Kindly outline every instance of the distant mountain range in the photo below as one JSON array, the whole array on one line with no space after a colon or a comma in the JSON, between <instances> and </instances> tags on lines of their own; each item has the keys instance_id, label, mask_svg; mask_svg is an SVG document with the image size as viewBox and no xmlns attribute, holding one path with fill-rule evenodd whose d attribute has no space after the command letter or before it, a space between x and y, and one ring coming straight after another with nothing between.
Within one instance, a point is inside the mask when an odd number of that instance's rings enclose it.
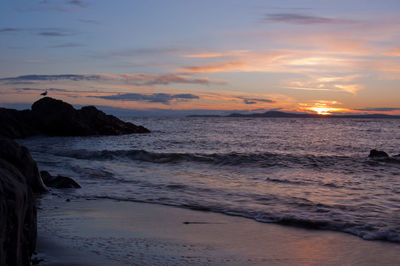
<instances>
[{"instance_id":1,"label":"distant mountain range","mask_svg":"<svg viewBox=\"0 0 400 266\"><path fill-rule=\"evenodd\" d=\"M266 111L268 112L260 113L245 114L237 113L233 113L226 116L216 115L191 115L187 117L261 117L294 118L350 118L383 118L396 119L400 119L399 115L374 114L347 115L324 115L314 114L298 113L294 113L278 111Z\"/></svg>"}]
</instances>

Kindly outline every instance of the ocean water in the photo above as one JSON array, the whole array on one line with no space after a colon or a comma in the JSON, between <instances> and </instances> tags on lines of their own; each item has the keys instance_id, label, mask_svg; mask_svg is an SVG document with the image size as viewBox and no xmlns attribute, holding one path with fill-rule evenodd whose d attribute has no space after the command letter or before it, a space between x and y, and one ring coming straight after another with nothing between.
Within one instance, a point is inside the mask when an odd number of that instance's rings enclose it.
<instances>
[{"instance_id":1,"label":"ocean water","mask_svg":"<svg viewBox=\"0 0 400 266\"><path fill-rule=\"evenodd\" d=\"M381 240L400 242L400 160L395 157L400 151L400 120L393 119L279 118L124 118L129 121L149 128L153 133L99 137L37 137L21 140L20 143L28 147L42 170L48 170L54 175L59 174L72 177L82 185L82 189L66 190L67 196L93 199L100 198L155 203L241 216L267 223L274 223L326 230L332 230L350 233L369 240ZM369 150L376 148L385 151L394 157L390 159L368 159Z\"/></svg>"}]
</instances>

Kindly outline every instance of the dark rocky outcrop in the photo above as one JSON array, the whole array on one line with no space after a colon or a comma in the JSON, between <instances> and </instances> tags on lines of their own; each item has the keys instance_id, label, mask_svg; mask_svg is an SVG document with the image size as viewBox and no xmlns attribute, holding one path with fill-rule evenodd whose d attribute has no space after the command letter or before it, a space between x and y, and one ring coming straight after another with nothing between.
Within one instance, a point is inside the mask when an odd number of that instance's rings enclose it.
<instances>
[{"instance_id":1,"label":"dark rocky outcrop","mask_svg":"<svg viewBox=\"0 0 400 266\"><path fill-rule=\"evenodd\" d=\"M24 176L26 182L32 190L33 192L38 193L49 191L43 182L38 169L36 162L32 158L27 148L19 145L15 142L9 139L4 138L0 137L0 158L5 161L9 163L18 169L20 173Z\"/></svg>"},{"instance_id":2,"label":"dark rocky outcrop","mask_svg":"<svg viewBox=\"0 0 400 266\"><path fill-rule=\"evenodd\" d=\"M73 179L72 178L59 175L55 177L52 176L49 172L45 171L40 171L43 181L47 186L57 188L81 188L81 186Z\"/></svg>"},{"instance_id":3,"label":"dark rocky outcrop","mask_svg":"<svg viewBox=\"0 0 400 266\"><path fill-rule=\"evenodd\" d=\"M46 186L50 186L47 184L52 181L51 180L54 178L48 171L40 171L40 174L43 182Z\"/></svg>"},{"instance_id":4,"label":"dark rocky outcrop","mask_svg":"<svg viewBox=\"0 0 400 266\"><path fill-rule=\"evenodd\" d=\"M12 140L0 138L0 265L30 265L30 259L35 249L36 243L37 231L36 207L33 192L42 192L47 190L46 186L42 183L40 177L36 164L32 159L26 148L20 146Z\"/></svg>"},{"instance_id":5,"label":"dark rocky outcrop","mask_svg":"<svg viewBox=\"0 0 400 266\"><path fill-rule=\"evenodd\" d=\"M26 137L40 134L40 131L36 127L31 124L32 119L32 115L30 110L17 111L12 109L0 108L0 136L11 138L24 138Z\"/></svg>"},{"instance_id":6,"label":"dark rocky outcrop","mask_svg":"<svg viewBox=\"0 0 400 266\"><path fill-rule=\"evenodd\" d=\"M4 108L0 108L0 124L5 125L0 128L0 135L11 138L22 138L37 135L60 136L81 136L104 135L116 135L138 133L148 133L150 131L142 126L138 126L131 123L122 121L114 116L106 114L93 106L88 106L77 110L71 105L65 102L48 97L44 97L33 104L31 110L18 111Z\"/></svg>"},{"instance_id":7,"label":"dark rocky outcrop","mask_svg":"<svg viewBox=\"0 0 400 266\"><path fill-rule=\"evenodd\" d=\"M367 157L374 158L389 158L389 156L386 152L377 150L376 149L372 149L374 150L371 150L369 156Z\"/></svg>"}]
</instances>

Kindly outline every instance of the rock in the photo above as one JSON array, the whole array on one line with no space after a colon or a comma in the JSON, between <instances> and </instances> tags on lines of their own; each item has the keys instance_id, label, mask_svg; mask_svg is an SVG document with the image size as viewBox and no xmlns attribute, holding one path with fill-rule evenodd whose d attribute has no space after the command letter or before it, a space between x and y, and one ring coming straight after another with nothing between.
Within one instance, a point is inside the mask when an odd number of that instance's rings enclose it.
<instances>
[{"instance_id":1,"label":"rock","mask_svg":"<svg viewBox=\"0 0 400 266\"><path fill-rule=\"evenodd\" d=\"M80 120L86 125L90 125L90 135L118 135L130 133L149 133L150 131L142 126L138 126L133 124L129 122L124 122L116 117L111 115L107 115L103 112L98 110L95 106L88 106L80 109L78 112Z\"/></svg>"},{"instance_id":2,"label":"rock","mask_svg":"<svg viewBox=\"0 0 400 266\"><path fill-rule=\"evenodd\" d=\"M50 181L55 178L52 176L51 175L48 171L40 171L40 174L43 181L46 186L48 186L47 184L50 182L52 182Z\"/></svg>"},{"instance_id":3,"label":"rock","mask_svg":"<svg viewBox=\"0 0 400 266\"><path fill-rule=\"evenodd\" d=\"M80 184L79 184L73 179L72 178L59 175L58 175L50 182L49 186L57 188L81 188Z\"/></svg>"},{"instance_id":4,"label":"rock","mask_svg":"<svg viewBox=\"0 0 400 266\"><path fill-rule=\"evenodd\" d=\"M24 178L26 183L29 185L33 192L40 193L49 191L43 182L38 169L36 162L32 158L27 148L19 145L15 141L0 137L0 158L8 162L16 167L20 172Z\"/></svg>"},{"instance_id":5,"label":"rock","mask_svg":"<svg viewBox=\"0 0 400 266\"><path fill-rule=\"evenodd\" d=\"M77 110L71 105L62 101L48 97L44 97L33 104L31 110L18 111L10 109L0 108L0 123L2 126L0 129L0 136L12 138L22 138L37 135L60 136L81 136L104 135L116 135L138 133L149 133L150 131L142 126L138 126L128 122L125 122L112 115L108 115L93 106L88 106Z\"/></svg>"},{"instance_id":6,"label":"rock","mask_svg":"<svg viewBox=\"0 0 400 266\"><path fill-rule=\"evenodd\" d=\"M72 178L59 175L55 177L51 176L51 174L49 172L45 171L41 171L40 173L45 184L50 187L59 188L81 188L81 186L73 179Z\"/></svg>"},{"instance_id":7,"label":"rock","mask_svg":"<svg viewBox=\"0 0 400 266\"><path fill-rule=\"evenodd\" d=\"M32 160L28 151L11 140L0 139L0 231L0 265L13 265L20 266L30 265L30 260L36 246L37 230L37 222L35 200L31 186L32 185L37 189L47 189L44 185L40 188L39 180L36 179L38 174L36 163ZM22 164L25 160L26 165Z\"/></svg>"},{"instance_id":8,"label":"rock","mask_svg":"<svg viewBox=\"0 0 400 266\"><path fill-rule=\"evenodd\" d=\"M60 100L53 99L48 97L44 97L33 104L31 108L33 116L36 122L37 127L43 134L51 136L68 136L81 135L76 120L76 111L73 106L64 102Z\"/></svg>"},{"instance_id":9,"label":"rock","mask_svg":"<svg viewBox=\"0 0 400 266\"><path fill-rule=\"evenodd\" d=\"M12 109L0 108L0 136L11 138L23 138L39 134L39 131L35 127L31 125L31 110L18 111Z\"/></svg>"},{"instance_id":10,"label":"rock","mask_svg":"<svg viewBox=\"0 0 400 266\"><path fill-rule=\"evenodd\" d=\"M32 265L37 265L41 262L45 260L42 258L34 257L36 258L33 258L31 262L32 262Z\"/></svg>"},{"instance_id":11,"label":"rock","mask_svg":"<svg viewBox=\"0 0 400 266\"><path fill-rule=\"evenodd\" d=\"M367 157L374 158L389 158L389 156L386 152L373 149L372 151L371 149L369 156Z\"/></svg>"},{"instance_id":12,"label":"rock","mask_svg":"<svg viewBox=\"0 0 400 266\"><path fill-rule=\"evenodd\" d=\"M56 136L79 136L102 135L116 135L136 133L147 133L151 131L141 126L137 126L128 122L124 122L112 115L107 115L93 106L84 107L79 110L74 109L73 106L60 100L53 99L49 97L44 97L32 105L32 111L33 115L38 122L42 131L45 135Z\"/></svg>"}]
</instances>

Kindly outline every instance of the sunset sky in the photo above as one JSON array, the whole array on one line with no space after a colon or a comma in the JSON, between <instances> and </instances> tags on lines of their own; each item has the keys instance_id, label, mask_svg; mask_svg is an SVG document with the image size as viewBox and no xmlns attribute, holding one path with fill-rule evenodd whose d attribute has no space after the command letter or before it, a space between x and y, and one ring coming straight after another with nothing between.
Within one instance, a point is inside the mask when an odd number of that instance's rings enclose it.
<instances>
[{"instance_id":1,"label":"sunset sky","mask_svg":"<svg viewBox=\"0 0 400 266\"><path fill-rule=\"evenodd\" d=\"M141 110L209 110L215 113L219 110L260 112L270 110L329 113L377 113L400 114L400 0L365 1L326 1L282 0L278 1L192 0L148 0L144 1L126 0L109 1L103 0L2 0L0 13L0 106L9 107L28 106L39 98L42 91L48 88L49 96L61 99L76 105L96 105Z\"/></svg>"}]
</instances>

